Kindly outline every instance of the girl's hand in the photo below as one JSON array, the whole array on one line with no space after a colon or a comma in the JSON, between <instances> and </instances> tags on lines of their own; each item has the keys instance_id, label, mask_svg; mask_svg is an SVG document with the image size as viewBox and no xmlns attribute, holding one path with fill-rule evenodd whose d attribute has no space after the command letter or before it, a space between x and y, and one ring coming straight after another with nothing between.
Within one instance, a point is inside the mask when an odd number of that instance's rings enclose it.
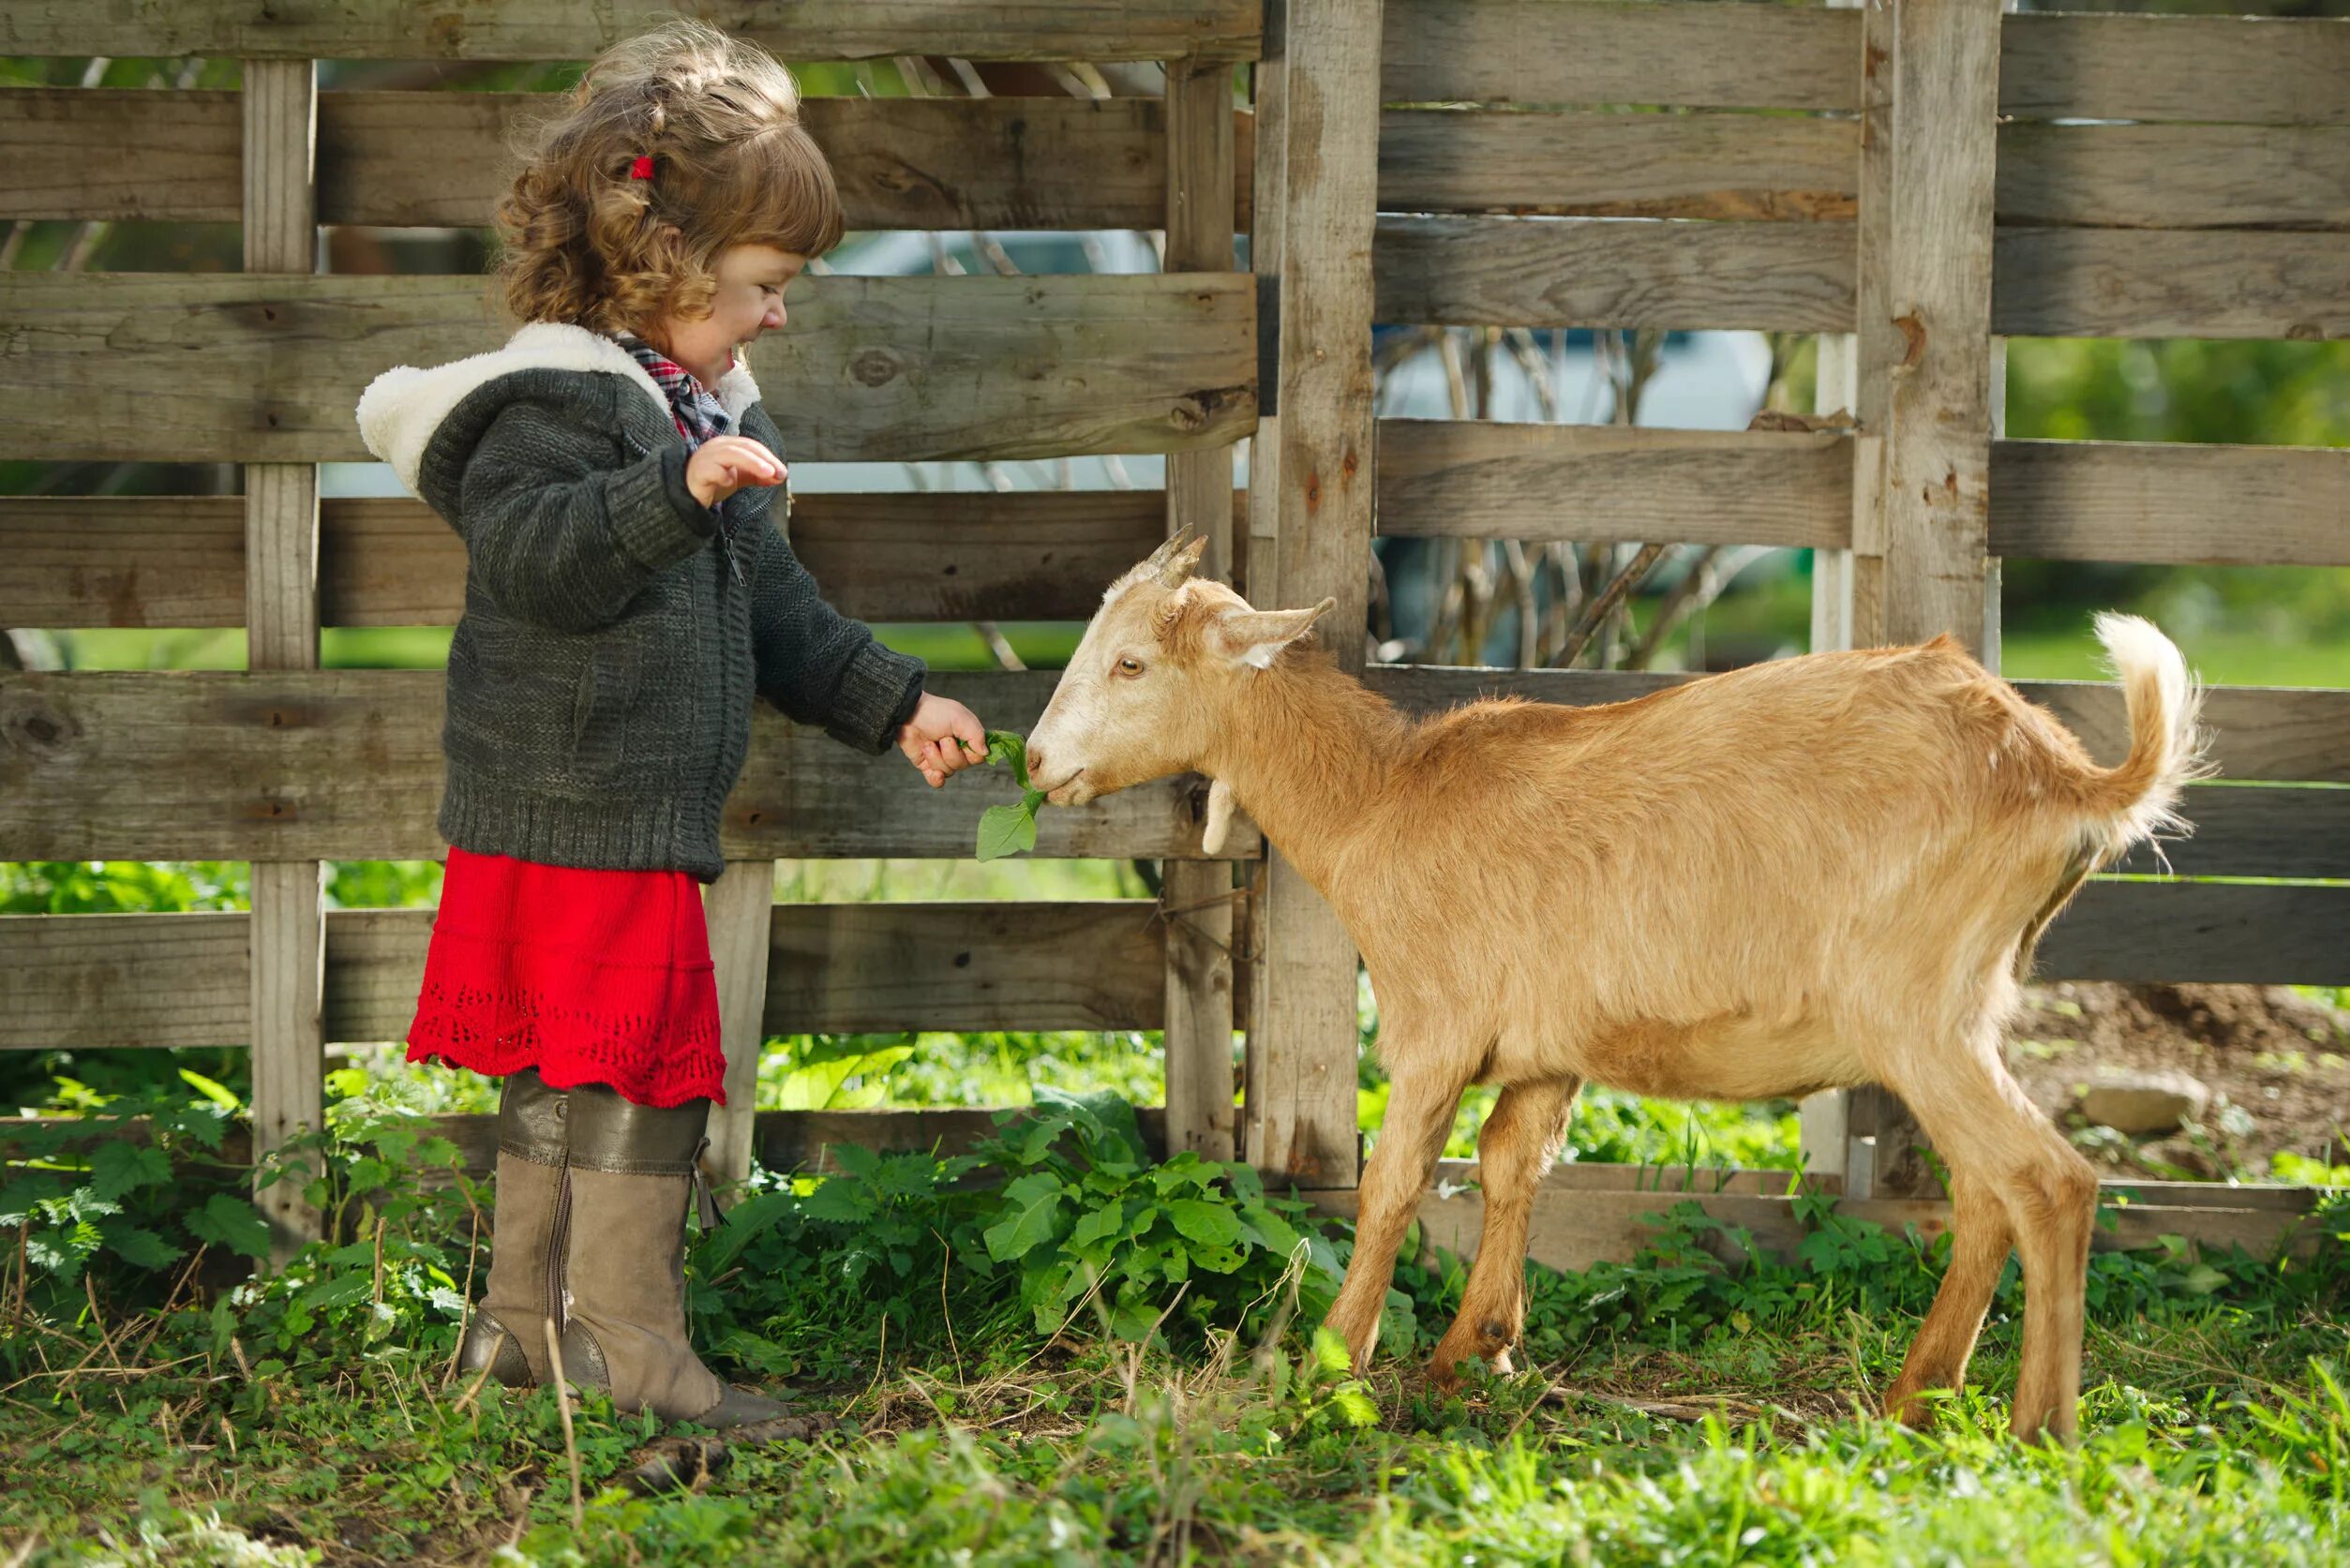
<instances>
[{"instance_id":1,"label":"girl's hand","mask_svg":"<svg viewBox=\"0 0 2350 1568\"><path fill-rule=\"evenodd\" d=\"M897 733L898 747L920 770L932 788L941 787L949 775L986 758L988 745L985 729L970 709L956 702L925 692L909 722Z\"/></svg>"},{"instance_id":2,"label":"girl's hand","mask_svg":"<svg viewBox=\"0 0 2350 1568\"><path fill-rule=\"evenodd\" d=\"M746 486L780 485L788 471L786 466L765 444L746 437L724 435L711 438L692 453L684 474L689 489L705 507L711 507Z\"/></svg>"}]
</instances>

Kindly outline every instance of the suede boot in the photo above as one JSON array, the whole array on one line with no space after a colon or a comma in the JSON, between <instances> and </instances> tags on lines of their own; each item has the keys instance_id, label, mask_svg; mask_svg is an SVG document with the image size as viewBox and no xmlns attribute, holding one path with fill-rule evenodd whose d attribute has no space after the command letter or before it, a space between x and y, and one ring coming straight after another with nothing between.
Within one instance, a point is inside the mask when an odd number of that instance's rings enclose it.
<instances>
[{"instance_id":1,"label":"suede boot","mask_svg":"<svg viewBox=\"0 0 2350 1568\"><path fill-rule=\"evenodd\" d=\"M485 1366L494 1380L512 1388L545 1384L551 1377L544 1323L550 1320L561 1328L563 1241L569 1191L564 1179L567 1142L566 1094L547 1087L534 1068L508 1076L502 1083L490 1262L486 1294L469 1321L457 1361L457 1375L469 1385Z\"/></svg>"},{"instance_id":2,"label":"suede boot","mask_svg":"<svg viewBox=\"0 0 2350 1568\"><path fill-rule=\"evenodd\" d=\"M698 1169L710 1100L700 1098L669 1110L637 1106L601 1085L582 1085L570 1094L568 1167L570 1215L564 1277L570 1296L561 1339L563 1373L572 1385L606 1388L623 1413L649 1408L663 1418L723 1429L785 1416L786 1406L726 1385L703 1365L689 1342L682 1270L685 1220L689 1205L698 1201L705 1227L718 1222L717 1211Z\"/></svg>"}]
</instances>

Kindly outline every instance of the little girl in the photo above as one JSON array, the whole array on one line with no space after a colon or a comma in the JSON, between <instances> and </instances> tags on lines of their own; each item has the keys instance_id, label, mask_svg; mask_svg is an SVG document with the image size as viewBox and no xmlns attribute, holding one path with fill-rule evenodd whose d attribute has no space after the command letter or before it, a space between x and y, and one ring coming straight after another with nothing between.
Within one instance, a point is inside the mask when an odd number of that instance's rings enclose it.
<instances>
[{"instance_id":1,"label":"little girl","mask_svg":"<svg viewBox=\"0 0 2350 1568\"><path fill-rule=\"evenodd\" d=\"M499 207L504 296L523 325L502 349L426 370L402 366L377 378L357 409L367 444L464 538L467 600L449 651L441 831L451 846L408 1056L502 1077L492 1260L485 1300L469 1323L459 1365L523 1387L553 1377L552 1337L568 1381L608 1388L617 1408L726 1427L780 1414L782 1406L721 1383L688 1343L681 1269L685 1211L698 1186L706 1113L724 1092L716 996L698 884L721 875L720 811L745 760L754 695L868 754L895 743L934 786L986 752L985 732L968 709L922 691L924 668L829 607L770 515L786 475L777 432L736 349L784 324L783 290L809 259L837 244L844 221L828 165L799 123L796 84L771 57L699 23L679 22L614 47L591 66Z\"/></svg>"}]
</instances>

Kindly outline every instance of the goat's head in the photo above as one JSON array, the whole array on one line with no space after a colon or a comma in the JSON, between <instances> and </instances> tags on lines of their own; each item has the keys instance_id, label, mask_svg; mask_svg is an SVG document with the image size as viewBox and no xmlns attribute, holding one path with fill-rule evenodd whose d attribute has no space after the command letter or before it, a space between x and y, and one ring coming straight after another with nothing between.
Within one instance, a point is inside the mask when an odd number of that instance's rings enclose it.
<instances>
[{"instance_id":1,"label":"goat's head","mask_svg":"<svg viewBox=\"0 0 2350 1568\"><path fill-rule=\"evenodd\" d=\"M1118 789L1201 767L1230 701L1244 682L1266 670L1335 601L1298 610L1259 612L1223 583L1191 577L1205 543L1176 537L1111 585L1027 744L1031 780L1055 804L1077 805Z\"/></svg>"}]
</instances>

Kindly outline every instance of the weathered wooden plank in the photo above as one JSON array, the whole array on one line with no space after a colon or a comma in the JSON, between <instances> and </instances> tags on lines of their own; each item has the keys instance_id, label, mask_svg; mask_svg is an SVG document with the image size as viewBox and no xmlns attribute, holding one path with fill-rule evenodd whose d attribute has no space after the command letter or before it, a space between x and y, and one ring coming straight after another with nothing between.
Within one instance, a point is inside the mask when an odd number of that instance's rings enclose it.
<instances>
[{"instance_id":1,"label":"weathered wooden plank","mask_svg":"<svg viewBox=\"0 0 2350 1568\"><path fill-rule=\"evenodd\" d=\"M2223 565L2350 565L2350 452L2340 449L2140 442L2002 441L1992 445L1991 547L1996 554L2033 559Z\"/></svg>"},{"instance_id":2,"label":"weathered wooden plank","mask_svg":"<svg viewBox=\"0 0 2350 1568\"><path fill-rule=\"evenodd\" d=\"M2241 122L2268 126L2350 126L2350 22L2342 20L2053 14L2008 16L2003 22L1999 75L1999 112L2020 119L2078 118L2120 120Z\"/></svg>"},{"instance_id":3,"label":"weathered wooden plank","mask_svg":"<svg viewBox=\"0 0 2350 1568\"><path fill-rule=\"evenodd\" d=\"M1136 490L943 493L803 493L794 500L788 527L795 550L842 612L871 620L1084 620L1098 606L1102 587L1154 548L1163 530L1163 492ZM99 498L0 498L0 557L11 564L0 586L0 625L53 628L97 626L201 627L244 624L243 502L236 497L111 497ZM435 513L412 499L339 498L321 502L320 588L322 623L335 626L450 625L462 614L466 560L462 542Z\"/></svg>"},{"instance_id":4,"label":"weathered wooden plank","mask_svg":"<svg viewBox=\"0 0 2350 1568\"><path fill-rule=\"evenodd\" d=\"M2208 689L2201 717L2213 738L2211 754L2225 779L2350 784L2350 690L2300 688L2216 687ZM2128 752L2126 714L2119 688L2106 682L2018 681L2015 686L2028 699L2047 708L2081 739L2095 757L2110 766Z\"/></svg>"},{"instance_id":5,"label":"weathered wooden plank","mask_svg":"<svg viewBox=\"0 0 2350 1568\"><path fill-rule=\"evenodd\" d=\"M766 1035L944 1029L1149 1029L1161 1027L1164 925L1153 902L1136 900L770 905L760 949L766 967L751 1026ZM240 1045L250 1041L249 917L242 913L0 917L0 970L10 977L8 1007L0 1010L0 1051ZM403 1039L413 1016L434 910L330 910L325 920L323 1038L339 1042Z\"/></svg>"},{"instance_id":6,"label":"weathered wooden plank","mask_svg":"<svg viewBox=\"0 0 2350 1568\"><path fill-rule=\"evenodd\" d=\"M1838 220L1854 217L1860 142L1856 121L1735 115L1496 112L1399 109L1382 114L1378 200L1382 210L1393 212L1473 212L1753 220Z\"/></svg>"},{"instance_id":7,"label":"weathered wooden plank","mask_svg":"<svg viewBox=\"0 0 2350 1568\"><path fill-rule=\"evenodd\" d=\"M1854 239L1849 225L1689 222L1634 219L1460 217L1385 217L1378 221L1375 239L1376 320L1384 322L1837 331L1852 326Z\"/></svg>"},{"instance_id":8,"label":"weathered wooden plank","mask_svg":"<svg viewBox=\"0 0 2350 1568\"><path fill-rule=\"evenodd\" d=\"M133 56L222 55L357 59L579 60L676 17L681 7L668 0L619 0L585 7L561 0L501 0L496 7L456 8L421 0L297 8L255 7L247 0L172 0L172 4L91 7L76 0L22 0L0 12L0 53ZM1252 58L1263 23L1256 0L1025 0L979 7L958 0L770 0L721 7L701 1L684 7L788 61L827 61L922 53L990 60Z\"/></svg>"},{"instance_id":9,"label":"weathered wooden plank","mask_svg":"<svg viewBox=\"0 0 2350 1568\"><path fill-rule=\"evenodd\" d=\"M2350 247L2338 235L2283 231L2004 228L1997 233L1992 310L1993 330L2010 336L2332 339L2350 336Z\"/></svg>"},{"instance_id":10,"label":"weathered wooden plank","mask_svg":"<svg viewBox=\"0 0 2350 1568\"><path fill-rule=\"evenodd\" d=\"M1850 109L1857 103L1858 18L1816 8L1749 4L1632 4L1612 0L1485 0L1471 6L1449 0L1396 0L1386 10L1379 92L1391 102L1482 101L1521 104L1668 104L1710 107Z\"/></svg>"},{"instance_id":11,"label":"weathered wooden plank","mask_svg":"<svg viewBox=\"0 0 2350 1568\"><path fill-rule=\"evenodd\" d=\"M1005 1116L1014 1127L1034 1114L1028 1106L760 1112L756 1119L762 1161L771 1169L838 1170L827 1151L845 1142L881 1152L929 1150L954 1156L997 1131L996 1117ZM1581 1194L1602 1194L1602 1202L1647 1202L1658 1213L1684 1198L1759 1198L1786 1202L1792 1173L1775 1170L1721 1170L1577 1162L1555 1165L1541 1187L1544 1203L1574 1203ZM2214 1215L2215 1228L2243 1226L2253 1212L2289 1217L2309 1214L2323 1193L2312 1187L2109 1178L2100 1185L2104 1201L2118 1211L2140 1210L2133 1233L2165 1233L2159 1228L2193 1210ZM496 1149L496 1115L457 1113L429 1117L431 1129L457 1143L464 1168L476 1174L492 1170ZM1428 1199L1441 1203L1477 1195L1475 1160L1440 1160ZM67 1118L0 1117L0 1151L17 1147L26 1130L72 1128ZM1147 1151L1156 1159L1167 1155L1162 1107L1138 1106L1135 1114ZM89 1130L88 1140L119 1138L142 1144L153 1137L145 1118ZM1851 1211L1897 1230L1917 1211L1904 1204ZM224 1139L222 1157L232 1163L250 1158L244 1128L232 1127ZM1352 1193L1316 1192L1312 1199L1328 1213L1352 1216ZM1841 1186L1834 1176L1803 1177L1804 1192L1837 1196ZM1927 1203L1926 1221L1948 1223Z\"/></svg>"},{"instance_id":12,"label":"weathered wooden plank","mask_svg":"<svg viewBox=\"0 0 2350 1568\"><path fill-rule=\"evenodd\" d=\"M765 1014L767 1033L876 1032L905 1029L1153 1029L1163 1025L1165 923L1151 901L990 902L777 906L771 927L772 946Z\"/></svg>"},{"instance_id":13,"label":"weathered wooden plank","mask_svg":"<svg viewBox=\"0 0 2350 1568\"><path fill-rule=\"evenodd\" d=\"M2194 829L2190 836L2141 846L2110 870L2133 874L2350 880L2350 790L2324 787L2213 785L2190 787L2181 809ZM2342 938L2350 945L2350 930Z\"/></svg>"},{"instance_id":14,"label":"weathered wooden plank","mask_svg":"<svg viewBox=\"0 0 2350 1568\"><path fill-rule=\"evenodd\" d=\"M256 859L250 869L251 1112L256 1151L264 1157L301 1134L324 1127L322 1010L324 864L313 859ZM241 118L244 266L248 273L310 274L317 263L316 64L312 60L250 59L242 62ZM319 666L319 485L314 464L293 462L251 464L245 470L246 593L248 668L314 672ZM322 1230L323 1214L305 1198L307 1162L297 1161L286 1177L258 1190L258 1206L272 1226L274 1256L280 1264Z\"/></svg>"},{"instance_id":15,"label":"weathered wooden plank","mask_svg":"<svg viewBox=\"0 0 2350 1568\"><path fill-rule=\"evenodd\" d=\"M2049 927L2038 949L2037 978L2051 979L2328 985L2350 984L2350 888L2341 886L2117 881L2091 880Z\"/></svg>"},{"instance_id":16,"label":"weathered wooden plank","mask_svg":"<svg viewBox=\"0 0 2350 1568\"><path fill-rule=\"evenodd\" d=\"M8 977L7 1004L0 1009L0 1050L243 1045L250 1040L250 916L240 912L120 915L0 916L0 971Z\"/></svg>"},{"instance_id":17,"label":"weathered wooden plank","mask_svg":"<svg viewBox=\"0 0 2350 1568\"><path fill-rule=\"evenodd\" d=\"M707 1171L725 1182L741 1182L751 1173L755 1137L752 1120L764 1038L764 1014L770 977L771 911L774 904L774 862L767 859L729 861L718 881L705 889L703 904L718 998L722 1052L726 1060L721 1102L711 1107L707 1120Z\"/></svg>"},{"instance_id":18,"label":"weathered wooden plank","mask_svg":"<svg viewBox=\"0 0 2350 1568\"><path fill-rule=\"evenodd\" d=\"M1217 1161L1235 1158L1238 1140L1234 1072L1233 871L1223 862L1171 861L1164 866L1160 902L1165 922L1162 1034L1168 1138L1172 1145ZM1233 200L1238 157L1232 135L1232 74L1226 67L1169 64L1166 92L1166 185L1164 269L1170 272L1230 272L1235 262ZM1198 569L1207 577L1231 582L1235 551L1233 450L1225 448L1174 454L1167 458L1165 525L1169 536L1193 535L1206 541Z\"/></svg>"},{"instance_id":19,"label":"weathered wooden plank","mask_svg":"<svg viewBox=\"0 0 2350 1568\"><path fill-rule=\"evenodd\" d=\"M1571 1162L1555 1165L1543 1181L1542 1191L1559 1194L1591 1191L1641 1193L1669 1201L1684 1193L1789 1197L1793 1173L1783 1170L1720 1170L1699 1167ZM2313 1209L2321 1190L2305 1187L2105 1178L2100 1187L2107 1201L2173 1208L2269 1209L2299 1214ZM1475 1159L1441 1159L1430 1190L1477 1182L1479 1173ZM1841 1192L1837 1177L1805 1174L1802 1190L1834 1196Z\"/></svg>"},{"instance_id":20,"label":"weathered wooden plank","mask_svg":"<svg viewBox=\"0 0 2350 1568\"><path fill-rule=\"evenodd\" d=\"M2241 780L2350 784L2350 690L2221 686L2207 690L2203 716L2223 777ZM1370 686L1409 710L1424 712L1489 695L1519 695L1533 700L1589 705L1630 700L1700 677L1679 673L1571 670L1516 671L1497 668L1375 665L1365 672ZM2127 753L2126 716L2119 688L2105 681L2014 681L2022 695L2047 708L2083 740L2095 757L2110 766Z\"/></svg>"},{"instance_id":21,"label":"weathered wooden plank","mask_svg":"<svg viewBox=\"0 0 2350 1568\"><path fill-rule=\"evenodd\" d=\"M1832 437L1387 420L1381 427L1382 531L1401 536L1575 537L1573 517L1645 517L1644 537L1824 547L1851 536L1830 494L1850 485L1812 446ZM2350 455L2337 449L2128 442L1997 441L1992 445L1991 552L2003 556L2187 564L2350 565ZM800 495L790 522L795 547L843 611L869 620L1082 619L1097 605L1100 587L1154 546L1165 504L1159 491ZM0 551L11 568L0 584L0 624L42 627L242 625L244 504L237 497L0 498ZM462 608L463 546L442 520L412 500L328 499L321 503L321 621L333 626L452 624Z\"/></svg>"},{"instance_id":22,"label":"weathered wooden plank","mask_svg":"<svg viewBox=\"0 0 2350 1568\"><path fill-rule=\"evenodd\" d=\"M978 1141L998 1133L998 1116L1013 1130L1035 1115L1031 1107L1009 1107L759 1112L753 1122L760 1162L771 1170L831 1174L839 1169L829 1151L845 1143L878 1153L934 1151L946 1156L968 1152ZM496 1113L454 1113L427 1118L426 1127L455 1143L461 1169L480 1176L494 1170L499 1135ZM1138 1106L1134 1112L1146 1154L1157 1159L1166 1155L1163 1111L1158 1106ZM54 1129L65 1124L64 1118L0 1117L0 1151L17 1147L29 1128ZM101 1137L141 1142L152 1141L151 1126L142 1117L91 1131L90 1142ZM232 1164L250 1158L250 1144L242 1127L231 1127L224 1137L221 1157Z\"/></svg>"},{"instance_id":23,"label":"weathered wooden plank","mask_svg":"<svg viewBox=\"0 0 2350 1568\"><path fill-rule=\"evenodd\" d=\"M1833 547L1850 542L1852 464L1849 440L1832 433L1687 431L1624 426L1385 419L1378 426L1379 530L1384 535L1592 541L1633 538L1686 543Z\"/></svg>"},{"instance_id":24,"label":"weathered wooden plank","mask_svg":"<svg viewBox=\"0 0 2350 1568\"><path fill-rule=\"evenodd\" d=\"M2001 127L1996 203L1999 221L2012 224L2178 230L2214 228L2340 229L2350 226L2350 127L2253 127L2206 125L2056 125L2022 121Z\"/></svg>"},{"instance_id":25,"label":"weathered wooden plank","mask_svg":"<svg viewBox=\"0 0 2350 1568\"><path fill-rule=\"evenodd\" d=\"M1320 635L1345 670L1363 667L1375 479L1370 347L1373 299L1372 219L1375 203L1382 0L1300 0L1286 7L1286 152L1280 256L1279 423L1269 510L1278 522L1278 593L1257 590L1259 603L1301 605L1334 599ZM1264 923L1265 948L1262 1017L1252 1021L1245 1149L1250 1162L1271 1174L1315 1184L1354 1185L1357 1164L1355 1116L1357 955L1341 921L1285 857L1274 856L1268 868Z\"/></svg>"},{"instance_id":26,"label":"weathered wooden plank","mask_svg":"<svg viewBox=\"0 0 2350 1568\"><path fill-rule=\"evenodd\" d=\"M1225 443L1246 431L1254 412L1254 290L1239 276L863 277L805 276L792 286L792 331L764 337L749 357L794 460L1033 456L1106 452L1159 452ZM0 456L286 461L367 458L352 411L367 381L393 364L438 364L501 342L478 277L279 277L217 275L66 275L15 272L0 276L0 326L16 351L0 360L0 395L17 413L0 432ZM50 395L62 382L78 388L71 401Z\"/></svg>"},{"instance_id":27,"label":"weathered wooden plank","mask_svg":"<svg viewBox=\"0 0 2350 1568\"><path fill-rule=\"evenodd\" d=\"M1888 379L1884 452L1885 635L1893 642L1923 641L1946 631L1980 652L1983 639L1989 478L1993 194L1999 12L1968 0L1904 0L1895 16L1891 200L1885 262L1890 297L1908 320L1908 348L1900 363L1863 364L1861 375Z\"/></svg>"},{"instance_id":28,"label":"weathered wooden plank","mask_svg":"<svg viewBox=\"0 0 2350 1568\"><path fill-rule=\"evenodd\" d=\"M0 498L0 557L9 563L0 581L0 625L20 627L152 626L185 627L243 625L245 613L245 501L241 497ZM332 508L325 503L321 574L332 557Z\"/></svg>"},{"instance_id":29,"label":"weathered wooden plank","mask_svg":"<svg viewBox=\"0 0 2350 1568\"><path fill-rule=\"evenodd\" d=\"M60 87L0 89L0 218L140 220L240 223L243 217L242 94L232 90L193 91Z\"/></svg>"},{"instance_id":30,"label":"weathered wooden plank","mask_svg":"<svg viewBox=\"0 0 2350 1568\"><path fill-rule=\"evenodd\" d=\"M1536 1196L1529 1230L1529 1256L1546 1266L1575 1273L1603 1261L1626 1262L1652 1235L1658 1217L1682 1202L1695 1202L1711 1217L1748 1232L1757 1245L1784 1262L1795 1260L1804 1233L1792 1198L1741 1193L1653 1193L1546 1188ZM2272 1207L2221 1208L2109 1203L2110 1227L2102 1220L2091 1235L2098 1251L2151 1247L2173 1234L2215 1250L2240 1246L2261 1257L2286 1247L2304 1252L2318 1244L2318 1234L2299 1213ZM1432 1191L1421 1201L1417 1217L1429 1243L1464 1258L1474 1255L1485 1218L1481 1191L1471 1187L1444 1196ZM1838 1214L1873 1222L1898 1233L1911 1227L1928 1241L1951 1228L1951 1206L1940 1199L1846 1199L1836 1204ZM1323 1191L1306 1195L1321 1213L1352 1219L1356 1209L1353 1192Z\"/></svg>"},{"instance_id":31,"label":"weathered wooden plank","mask_svg":"<svg viewBox=\"0 0 2350 1568\"><path fill-rule=\"evenodd\" d=\"M0 675L0 859L310 859L436 858L445 850L433 825L442 782L442 674L432 671L335 670L317 672L7 672ZM869 758L761 706L754 716L751 754L721 820L726 858L969 856L981 808L1018 793L1003 769L974 770L947 790L930 791L895 753ZM1196 781L1167 780L1041 816L1039 853L1047 856L1199 858ZM1030 729L1058 679L1055 671L934 673L931 687L964 701L995 727ZM1253 844L1235 844L1226 858L1252 857Z\"/></svg>"},{"instance_id":32,"label":"weathered wooden plank","mask_svg":"<svg viewBox=\"0 0 2350 1568\"><path fill-rule=\"evenodd\" d=\"M1152 228L1162 222L1166 183L1164 106L1153 98L805 98L801 118L829 157L850 230ZM239 114L235 92L60 88L0 89L0 218L236 221L241 217ZM523 121L547 112L550 94L345 90L319 95L320 220L328 224L483 227L512 176L507 140ZM1233 196L1244 222L1249 192L1245 172ZM1233 132L1244 144L1251 138L1250 116L1238 114Z\"/></svg>"}]
</instances>

